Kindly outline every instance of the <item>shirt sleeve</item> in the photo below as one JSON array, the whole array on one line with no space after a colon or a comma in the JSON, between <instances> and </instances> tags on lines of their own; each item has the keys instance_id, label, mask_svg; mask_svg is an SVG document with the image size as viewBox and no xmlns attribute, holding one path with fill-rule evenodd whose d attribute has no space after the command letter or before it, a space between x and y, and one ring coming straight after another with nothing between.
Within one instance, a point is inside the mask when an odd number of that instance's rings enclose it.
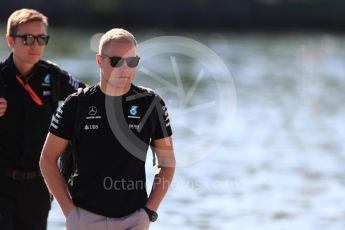
<instances>
[{"instance_id":1,"label":"shirt sleeve","mask_svg":"<svg viewBox=\"0 0 345 230\"><path fill-rule=\"evenodd\" d=\"M67 96L77 91L78 88L85 88L86 86L87 85L73 77L71 74L66 71L61 69L60 72L60 88L59 86L60 94L60 100L65 100Z\"/></svg>"},{"instance_id":2,"label":"shirt sleeve","mask_svg":"<svg viewBox=\"0 0 345 230\"><path fill-rule=\"evenodd\" d=\"M167 107L164 102L163 100L160 96L156 95L155 99L155 105L153 113L153 128L152 139L159 139L171 136L172 135L172 131L169 116Z\"/></svg>"},{"instance_id":3,"label":"shirt sleeve","mask_svg":"<svg viewBox=\"0 0 345 230\"><path fill-rule=\"evenodd\" d=\"M76 107L77 105L77 96L71 94L57 110L57 112L53 115L50 127L49 128L49 132L55 135L64 139L70 140L72 139L74 124Z\"/></svg>"}]
</instances>

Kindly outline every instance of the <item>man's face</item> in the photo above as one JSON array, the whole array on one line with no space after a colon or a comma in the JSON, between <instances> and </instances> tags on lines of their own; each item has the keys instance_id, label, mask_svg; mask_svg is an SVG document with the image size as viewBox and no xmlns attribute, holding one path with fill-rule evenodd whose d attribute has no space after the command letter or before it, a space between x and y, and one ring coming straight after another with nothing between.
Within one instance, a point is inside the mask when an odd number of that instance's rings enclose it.
<instances>
[{"instance_id":1,"label":"man's face","mask_svg":"<svg viewBox=\"0 0 345 230\"><path fill-rule=\"evenodd\" d=\"M129 89L131 84L135 78L136 68L134 67L129 67L126 61L120 66L112 67L110 63L110 59L107 57L120 57L125 58L132 57L136 57L136 49L135 45L128 41L112 41L106 45L102 55L107 55L105 56L97 55L97 61L100 67L102 80L104 83L113 88Z\"/></svg>"},{"instance_id":2,"label":"man's face","mask_svg":"<svg viewBox=\"0 0 345 230\"><path fill-rule=\"evenodd\" d=\"M14 59L18 62L15 64L32 64L32 65L36 64L43 55L46 46L38 44L37 40L35 40L34 44L30 45L23 45L23 39L19 37L13 38L15 37L8 36L7 38L9 46L12 48ZM34 36L43 35L47 35L47 29L43 22L35 21L20 24L16 35L22 35L29 34Z\"/></svg>"}]
</instances>

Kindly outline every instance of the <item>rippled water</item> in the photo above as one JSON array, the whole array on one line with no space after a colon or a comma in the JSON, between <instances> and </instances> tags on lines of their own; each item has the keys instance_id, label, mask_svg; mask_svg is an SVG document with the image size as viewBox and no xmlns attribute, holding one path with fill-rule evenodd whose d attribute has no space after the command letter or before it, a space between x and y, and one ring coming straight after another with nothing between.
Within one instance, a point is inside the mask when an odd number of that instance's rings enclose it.
<instances>
[{"instance_id":1,"label":"rippled water","mask_svg":"<svg viewBox=\"0 0 345 230\"><path fill-rule=\"evenodd\" d=\"M344 174L345 156L344 146L345 132L345 109L343 105L345 101L345 56L344 35L321 33L282 33L276 34L260 33L188 34L180 34L195 39L213 49L225 63L233 74L226 79L222 79L217 76L217 69L212 70L212 66L204 66L194 57L171 52L145 61L138 71L137 83L150 86L160 92L167 102L173 126L177 159L180 165L177 169L173 186L159 210L160 217L158 222L153 224L151 229L199 229L252 230L263 229L268 230L296 228L306 230L341 230L345 228L345 178ZM65 47L66 53L58 53L59 47L49 50L47 55L74 74L93 82L97 81L98 73L93 54L88 45L88 36L84 35L83 39L75 45ZM64 220L58 207L54 203L49 219L49 230L62 229ZM159 32L141 34L138 40L142 42ZM153 169L149 158L147 166L152 181ZM157 80L157 76L170 82L171 85ZM198 75L203 69L204 75L198 80ZM0 57L6 56L3 46ZM176 75L177 71L181 77L181 85ZM215 142L214 137L220 138L222 143ZM237 93L234 99L231 93ZM220 86L227 88L230 93Z\"/></svg>"}]
</instances>

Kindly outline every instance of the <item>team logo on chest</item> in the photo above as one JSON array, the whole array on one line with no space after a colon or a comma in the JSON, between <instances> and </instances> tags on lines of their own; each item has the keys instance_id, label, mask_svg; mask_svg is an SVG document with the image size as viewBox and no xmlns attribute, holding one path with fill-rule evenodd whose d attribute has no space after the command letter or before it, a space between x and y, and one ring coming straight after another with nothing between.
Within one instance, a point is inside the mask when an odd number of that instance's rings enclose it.
<instances>
[{"instance_id":1,"label":"team logo on chest","mask_svg":"<svg viewBox=\"0 0 345 230\"><path fill-rule=\"evenodd\" d=\"M88 111L88 115L86 117L87 120L92 119L100 119L101 117L98 113L97 107L95 106L89 106Z\"/></svg>"},{"instance_id":2,"label":"team logo on chest","mask_svg":"<svg viewBox=\"0 0 345 230\"><path fill-rule=\"evenodd\" d=\"M138 106L136 105L132 105L129 111L130 115L128 115L128 118L131 118L140 119L140 116L137 116L138 112Z\"/></svg>"},{"instance_id":3,"label":"team logo on chest","mask_svg":"<svg viewBox=\"0 0 345 230\"><path fill-rule=\"evenodd\" d=\"M42 94L44 96L50 96L51 94L51 89L49 88L45 88L47 87L51 87L51 76L48 72L48 75L47 73L43 80L42 84L43 88L44 86Z\"/></svg>"},{"instance_id":4,"label":"team logo on chest","mask_svg":"<svg viewBox=\"0 0 345 230\"><path fill-rule=\"evenodd\" d=\"M134 116L137 115L137 110L138 106L134 105L133 105L130 110L130 114Z\"/></svg>"},{"instance_id":5,"label":"team logo on chest","mask_svg":"<svg viewBox=\"0 0 345 230\"><path fill-rule=\"evenodd\" d=\"M97 111L97 108L94 106L90 106L89 109L88 114L92 116L96 115Z\"/></svg>"},{"instance_id":6,"label":"team logo on chest","mask_svg":"<svg viewBox=\"0 0 345 230\"><path fill-rule=\"evenodd\" d=\"M43 80L42 85L43 86L51 86L51 76L48 72L48 75L47 73Z\"/></svg>"},{"instance_id":7,"label":"team logo on chest","mask_svg":"<svg viewBox=\"0 0 345 230\"><path fill-rule=\"evenodd\" d=\"M93 120L95 119L99 119L102 117L96 113L98 113L97 107L95 106L89 106L88 111L88 115L86 116L86 120L88 120L87 124L85 124L84 129L84 130L89 131L94 130L98 130L100 126L99 124L99 120Z\"/></svg>"}]
</instances>

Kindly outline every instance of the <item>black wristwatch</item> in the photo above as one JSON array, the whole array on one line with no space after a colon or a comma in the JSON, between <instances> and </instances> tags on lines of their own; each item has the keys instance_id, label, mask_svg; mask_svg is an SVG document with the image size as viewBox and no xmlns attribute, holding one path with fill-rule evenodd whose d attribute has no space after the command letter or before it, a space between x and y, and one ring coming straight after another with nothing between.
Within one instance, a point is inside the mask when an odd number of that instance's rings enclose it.
<instances>
[{"instance_id":1,"label":"black wristwatch","mask_svg":"<svg viewBox=\"0 0 345 230\"><path fill-rule=\"evenodd\" d=\"M155 222L157 220L158 216L157 212L154 211L149 209L150 208L144 207L143 208L147 214L151 222Z\"/></svg>"}]
</instances>

